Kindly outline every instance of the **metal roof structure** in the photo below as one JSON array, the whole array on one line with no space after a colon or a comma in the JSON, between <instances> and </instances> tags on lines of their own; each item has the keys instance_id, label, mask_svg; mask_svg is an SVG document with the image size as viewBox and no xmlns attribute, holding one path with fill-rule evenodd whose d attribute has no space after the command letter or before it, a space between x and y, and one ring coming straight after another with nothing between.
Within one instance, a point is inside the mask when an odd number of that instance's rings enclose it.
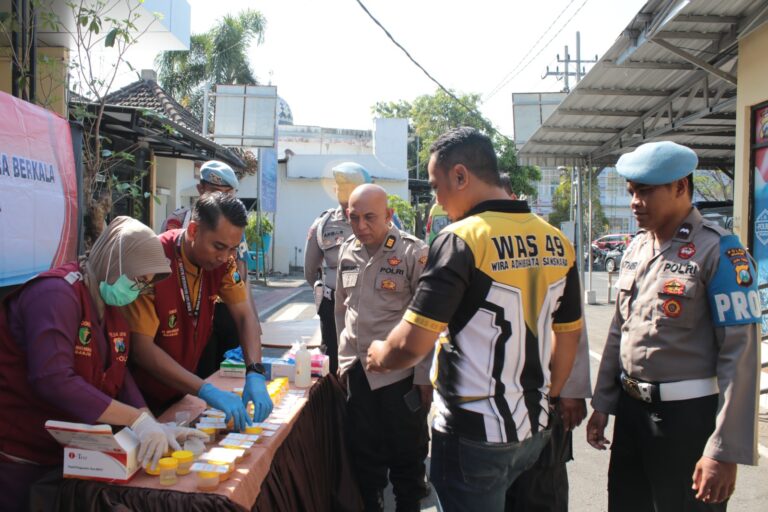
<instances>
[{"instance_id":1,"label":"metal roof structure","mask_svg":"<svg viewBox=\"0 0 768 512\"><path fill-rule=\"evenodd\" d=\"M718 168L732 174L734 163L738 50L738 41L768 20L768 2L762 0L649 0L620 35L611 47L519 151L520 163L548 167L561 165L612 166L622 153L633 150L638 144L659 140L671 140L691 147L698 154L701 167Z\"/></svg>"}]
</instances>

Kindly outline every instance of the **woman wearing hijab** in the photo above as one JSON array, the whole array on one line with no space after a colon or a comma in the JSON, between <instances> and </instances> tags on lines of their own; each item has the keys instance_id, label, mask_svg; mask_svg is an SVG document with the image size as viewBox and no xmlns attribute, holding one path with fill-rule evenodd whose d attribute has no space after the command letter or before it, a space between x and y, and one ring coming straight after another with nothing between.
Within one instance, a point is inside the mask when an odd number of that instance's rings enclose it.
<instances>
[{"instance_id":1,"label":"woman wearing hijab","mask_svg":"<svg viewBox=\"0 0 768 512\"><path fill-rule=\"evenodd\" d=\"M118 310L152 288L152 283L169 275L171 270L160 243L154 232L140 222L128 217L117 217L96 241L86 260L70 263L40 274L5 298L0 307L0 511L27 510L31 484L60 469L64 450L44 428L46 420L54 420L130 427L140 440L139 461L154 465L168 448L179 449L176 438L204 434L159 423L147 412L145 403L126 365L129 353L129 328Z\"/></svg>"}]
</instances>

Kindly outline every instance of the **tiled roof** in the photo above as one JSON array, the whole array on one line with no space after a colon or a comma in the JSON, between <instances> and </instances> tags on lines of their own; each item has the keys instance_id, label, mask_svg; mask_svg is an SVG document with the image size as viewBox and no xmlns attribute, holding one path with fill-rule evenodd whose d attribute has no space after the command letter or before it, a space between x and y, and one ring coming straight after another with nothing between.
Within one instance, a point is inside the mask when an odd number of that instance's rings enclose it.
<instances>
[{"instance_id":1,"label":"tiled roof","mask_svg":"<svg viewBox=\"0 0 768 512\"><path fill-rule=\"evenodd\" d=\"M172 121L199 134L203 133L201 121L174 99L154 80L140 79L106 96L106 104L126 106L150 109L167 117Z\"/></svg>"}]
</instances>

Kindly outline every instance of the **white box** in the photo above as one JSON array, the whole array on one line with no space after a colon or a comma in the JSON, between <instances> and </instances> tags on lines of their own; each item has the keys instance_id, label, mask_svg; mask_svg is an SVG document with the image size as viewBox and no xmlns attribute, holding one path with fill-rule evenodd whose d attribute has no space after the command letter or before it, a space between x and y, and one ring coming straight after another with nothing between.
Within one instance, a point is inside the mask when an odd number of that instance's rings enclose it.
<instances>
[{"instance_id":1,"label":"white box","mask_svg":"<svg viewBox=\"0 0 768 512\"><path fill-rule=\"evenodd\" d=\"M64 478L77 478L110 482L124 483L130 480L139 468L137 457L139 442L134 433L128 427L113 435L110 425L91 425L49 420L44 424L49 433L64 447L63 474Z\"/></svg>"}]
</instances>

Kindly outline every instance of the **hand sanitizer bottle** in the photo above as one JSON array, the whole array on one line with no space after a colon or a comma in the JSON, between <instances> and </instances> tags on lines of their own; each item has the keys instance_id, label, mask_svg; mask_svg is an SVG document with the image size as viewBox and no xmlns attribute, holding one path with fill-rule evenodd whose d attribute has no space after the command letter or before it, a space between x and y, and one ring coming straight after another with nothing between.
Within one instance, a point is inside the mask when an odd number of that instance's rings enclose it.
<instances>
[{"instance_id":1,"label":"hand sanitizer bottle","mask_svg":"<svg viewBox=\"0 0 768 512\"><path fill-rule=\"evenodd\" d=\"M306 345L306 343L301 343L300 347L295 356L295 376L294 383L297 388L305 388L311 386L311 357Z\"/></svg>"}]
</instances>

